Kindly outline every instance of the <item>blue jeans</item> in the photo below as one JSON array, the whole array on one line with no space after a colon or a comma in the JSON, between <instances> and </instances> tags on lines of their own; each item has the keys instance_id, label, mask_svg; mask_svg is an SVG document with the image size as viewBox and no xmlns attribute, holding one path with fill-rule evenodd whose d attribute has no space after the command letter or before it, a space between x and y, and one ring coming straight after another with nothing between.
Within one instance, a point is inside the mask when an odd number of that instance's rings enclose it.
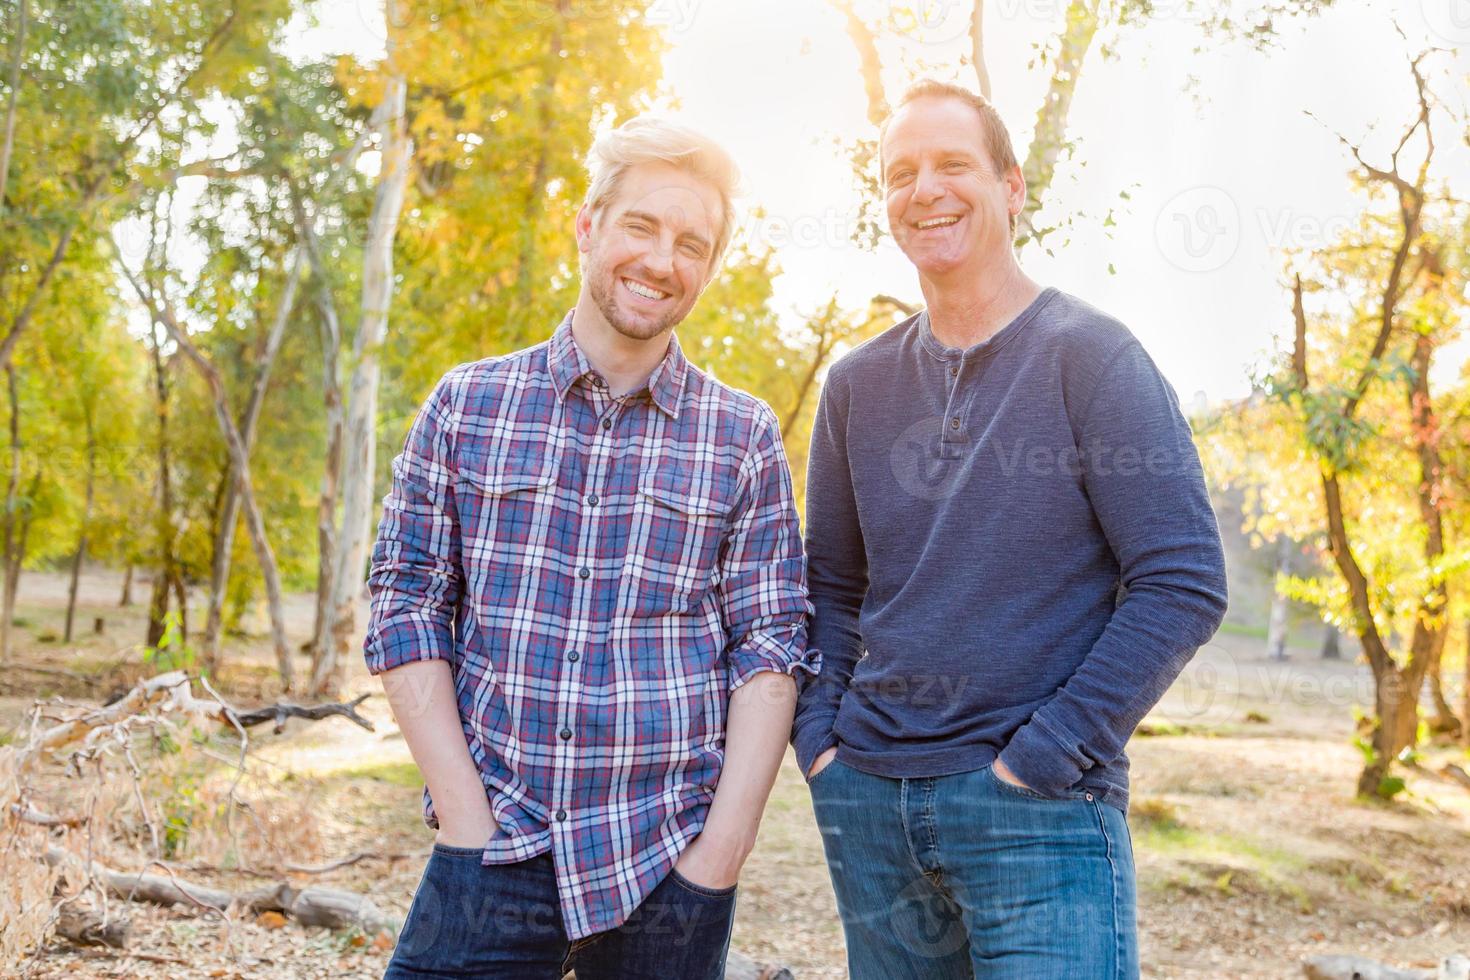
<instances>
[{"instance_id":1,"label":"blue jeans","mask_svg":"<svg viewBox=\"0 0 1470 980\"><path fill-rule=\"evenodd\" d=\"M567 936L559 906L553 862L549 854L508 865L481 865L481 849L434 845L384 980L483 978L487 980L559 980L566 971L575 969L578 980L665 980L672 977L706 980L722 980L735 909L735 888L716 890L696 885L671 872L620 927L573 942Z\"/></svg>"},{"instance_id":2,"label":"blue jeans","mask_svg":"<svg viewBox=\"0 0 1470 980\"><path fill-rule=\"evenodd\" d=\"M867 774L835 760L811 781L810 789L845 932L850 980L943 980L974 977L1013 980L1130 980L1137 977L1136 897L1131 840L1123 812L1081 791L1056 800L1001 781L989 766L973 772L930 778L895 779Z\"/></svg>"}]
</instances>

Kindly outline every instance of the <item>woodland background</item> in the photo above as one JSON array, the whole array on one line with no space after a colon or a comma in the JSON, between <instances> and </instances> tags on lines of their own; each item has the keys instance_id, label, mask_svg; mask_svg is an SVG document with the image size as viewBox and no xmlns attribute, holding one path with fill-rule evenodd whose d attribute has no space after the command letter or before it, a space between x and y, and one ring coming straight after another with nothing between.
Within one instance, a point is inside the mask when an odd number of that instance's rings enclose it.
<instances>
[{"instance_id":1,"label":"woodland background","mask_svg":"<svg viewBox=\"0 0 1470 980\"><path fill-rule=\"evenodd\" d=\"M362 583L391 460L432 383L456 364L542 340L576 297L576 256L571 232L592 133L641 111L678 105L661 76L674 16L699 16L698 7L621 0L385 0L382 52L315 57L298 43L312 0L4 0L0 3L0 802L8 894L0 896L0 965L35 975L198 969L202 976L379 973L427 845L416 818L418 782L374 685L364 676ZM1133 817L1144 887L1150 976L1263 976L1335 947L1422 966L1451 951L1470 952L1470 378L1466 378L1466 278L1470 274L1465 42L1470 25L1462 0L1384 7L1381 57L1359 67L1404 96L1380 128L1341 132L1338 168L1320 176L1350 186L1358 206L1312 240L1283 241L1275 257L1281 301L1275 343L1250 371L1249 396L1214 402L1186 398L1230 552L1232 607L1226 626L1144 728L1134 752L1143 781ZM1287 57L1334 0L1255 0L1249 3L1066 0L1028 66L1044 94L1031 118L1012 121L1029 205L1021 218L1021 261L1114 225L1129 188L1093 209L1047 208L1058 173L1083 162L1068 131L1090 68L1158 19L1188 16L1200 45L1246 44L1266 57ZM679 335L692 361L775 408L800 492L813 410L826 368L851 347L918 309L918 288L854 301L837 291L795 315L772 292L782 248L745 233ZM868 250L885 240L875 171L876 126L907 78L936 74L992 93L987 53L1004 44L1006 20L984 3L821 3L850 52L867 124L849 132L812 127L842 160L858 203L842 234ZM784 772L749 880L751 913L736 944L803 976L840 976L840 941L798 774ZM338 884L375 902L313 932L300 900L305 880ZM139 911L97 867L164 872L172 909ZM60 927L74 908L107 924L134 916L132 939L88 953ZM243 713L258 704L350 705L246 739ZM958 10L962 52L942 64L915 40ZM1209 197L1184 214L1200 241L1186 237L1179 265L1207 256L1215 217ZM293 890L274 905L243 899L239 881L273 876ZM1463 26L1466 36L1416 32L1409 20ZM223 898L189 892L180 875L229 890ZM179 945L203 943L208 970ZM1089 149L1147 155L1147 145Z\"/></svg>"}]
</instances>

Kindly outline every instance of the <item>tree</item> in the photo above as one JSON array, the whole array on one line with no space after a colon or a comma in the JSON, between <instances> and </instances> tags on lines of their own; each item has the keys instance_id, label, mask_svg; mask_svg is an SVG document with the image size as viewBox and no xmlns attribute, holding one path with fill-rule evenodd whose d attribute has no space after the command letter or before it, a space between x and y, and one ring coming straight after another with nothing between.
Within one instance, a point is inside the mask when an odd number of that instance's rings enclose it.
<instances>
[{"instance_id":1,"label":"tree","mask_svg":"<svg viewBox=\"0 0 1470 980\"><path fill-rule=\"evenodd\" d=\"M1246 408L1257 427L1267 418L1296 438L1287 443L1261 429L1255 445L1283 465L1267 470L1282 487L1277 499L1295 494L1304 502L1296 514L1277 514L1302 532L1325 523L1335 578L1296 580L1295 597L1312 602L1356 631L1373 674L1375 691L1370 737L1361 743L1366 762L1358 782L1359 795L1393 795L1403 784L1389 773L1393 762L1419 742L1419 691L1445 648L1452 583L1468 557L1450 536L1454 504L1445 481L1443 415L1430 384L1434 356L1452 334L1465 299L1465 216L1463 206L1432 186L1436 101L1423 73L1427 52L1410 61L1418 111L1383 164L1372 163L1364 147L1342 139L1356 164L1355 178L1370 201L1358 225L1331 247L1296 259L1290 283L1293 329L1287 354L1263 386L1271 398Z\"/></svg>"}]
</instances>

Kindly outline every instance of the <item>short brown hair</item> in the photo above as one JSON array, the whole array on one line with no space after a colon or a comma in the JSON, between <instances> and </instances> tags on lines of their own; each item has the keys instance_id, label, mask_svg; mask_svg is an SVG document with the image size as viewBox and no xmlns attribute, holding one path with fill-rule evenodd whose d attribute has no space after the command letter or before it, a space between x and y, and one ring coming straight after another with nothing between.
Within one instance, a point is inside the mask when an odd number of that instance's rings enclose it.
<instances>
[{"instance_id":1,"label":"short brown hair","mask_svg":"<svg viewBox=\"0 0 1470 980\"><path fill-rule=\"evenodd\" d=\"M883 140L893 119L902 108L918 100L928 98L948 98L957 100L973 108L980 119L983 142L992 163L1002 176L1018 164L1008 130L996 109L985 97L958 84L926 78L912 83L901 95L880 127L879 138L880 181L886 184L886 171L882 151ZM1010 227L1015 231L1016 218L1013 214Z\"/></svg>"}]
</instances>

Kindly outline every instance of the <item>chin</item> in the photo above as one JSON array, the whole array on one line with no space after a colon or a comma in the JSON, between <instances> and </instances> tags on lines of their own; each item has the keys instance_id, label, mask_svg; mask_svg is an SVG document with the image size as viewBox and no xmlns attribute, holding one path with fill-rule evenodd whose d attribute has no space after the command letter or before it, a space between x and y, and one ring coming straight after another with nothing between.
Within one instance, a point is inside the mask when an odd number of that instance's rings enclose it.
<instances>
[{"instance_id":1,"label":"chin","mask_svg":"<svg viewBox=\"0 0 1470 980\"><path fill-rule=\"evenodd\" d=\"M672 316L651 319L645 316L633 314L623 310L618 310L605 318L617 333L634 340L650 340L671 329L678 321Z\"/></svg>"}]
</instances>

